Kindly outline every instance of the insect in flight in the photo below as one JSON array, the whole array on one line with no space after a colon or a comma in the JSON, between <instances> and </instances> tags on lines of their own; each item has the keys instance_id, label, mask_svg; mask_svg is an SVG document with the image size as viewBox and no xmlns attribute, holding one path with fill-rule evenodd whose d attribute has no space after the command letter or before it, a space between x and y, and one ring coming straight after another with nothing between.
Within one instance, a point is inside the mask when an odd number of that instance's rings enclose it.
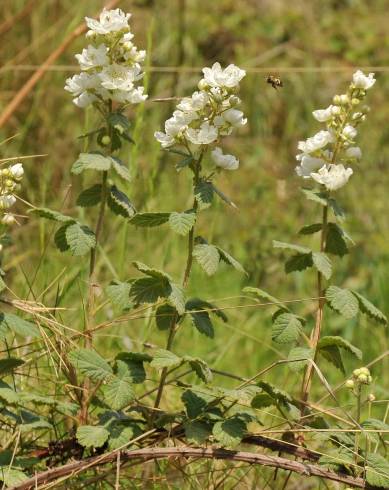
<instances>
[{"instance_id":1,"label":"insect in flight","mask_svg":"<svg viewBox=\"0 0 389 490\"><path fill-rule=\"evenodd\" d=\"M266 82L270 84L274 89L276 89L280 87L283 87L283 83L282 80L278 77L272 75L268 75L266 78Z\"/></svg>"}]
</instances>

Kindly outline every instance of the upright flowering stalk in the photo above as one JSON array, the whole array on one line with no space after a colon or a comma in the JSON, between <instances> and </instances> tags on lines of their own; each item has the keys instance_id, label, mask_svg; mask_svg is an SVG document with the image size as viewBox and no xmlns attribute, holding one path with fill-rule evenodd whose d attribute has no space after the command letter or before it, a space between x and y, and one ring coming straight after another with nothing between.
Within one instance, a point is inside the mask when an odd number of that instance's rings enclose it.
<instances>
[{"instance_id":1,"label":"upright flowering stalk","mask_svg":"<svg viewBox=\"0 0 389 490\"><path fill-rule=\"evenodd\" d=\"M139 286L143 286L143 282L133 283L130 294L136 302L154 302L158 298L165 298L168 304L161 308L168 308L172 317L170 324L166 349L171 350L176 331L183 314L188 311L204 308L206 302L196 299L184 302L183 291L188 284L194 257L209 276L217 271L219 262L223 261L242 271L241 265L227 253L218 247L207 243L202 237L195 237L195 225L199 212L209 207L215 194L230 204L231 202L213 183L218 172L225 170L236 170L239 166L239 161L235 156L224 153L220 145L224 137L230 135L234 129L245 125L247 121L242 112L236 108L241 103L238 95L240 82L245 75L245 71L231 64L223 70L219 63L215 63L212 68L203 68L204 77L198 82L198 90L193 93L191 97L186 97L181 100L171 118L165 122L165 132L155 132L155 137L167 151L179 155L183 158L175 167L180 171L186 167L193 175L193 207L185 212L159 213L139 213L130 221L137 226L153 226L160 225L168 221L173 230L182 235L188 235L188 244L187 259L181 287L170 285L171 293L158 290L155 295L140 294ZM159 407L168 369L162 370L155 406ZM152 277L152 272L136 262L135 267L143 273ZM199 323L194 320L195 327L199 327ZM148 281L153 281L149 276Z\"/></svg>"},{"instance_id":2,"label":"upright flowering stalk","mask_svg":"<svg viewBox=\"0 0 389 490\"><path fill-rule=\"evenodd\" d=\"M20 189L20 181L22 180L24 173L23 165L20 162L7 168L0 169L0 220L2 225L8 226L16 222L15 216L8 211L16 202L15 192Z\"/></svg>"}]
</instances>

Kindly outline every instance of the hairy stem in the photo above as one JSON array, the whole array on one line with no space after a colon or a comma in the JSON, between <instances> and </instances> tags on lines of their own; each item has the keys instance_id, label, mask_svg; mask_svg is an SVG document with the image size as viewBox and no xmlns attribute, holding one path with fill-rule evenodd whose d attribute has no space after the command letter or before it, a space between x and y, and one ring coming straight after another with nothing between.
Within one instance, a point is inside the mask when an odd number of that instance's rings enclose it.
<instances>
[{"instance_id":1,"label":"hairy stem","mask_svg":"<svg viewBox=\"0 0 389 490\"><path fill-rule=\"evenodd\" d=\"M318 309L317 309L315 325L311 333L310 341L311 347L314 353L313 357L313 361L316 362L317 354L317 348L320 338L323 320L323 313L325 302L324 296L323 279L321 272L318 272L317 276L318 304ZM303 380L301 398L302 402L301 411L301 416L304 416L310 391L314 369L313 364L309 363L306 368ZM322 223L321 236L320 251L324 252L326 244L328 217L328 206L323 207Z\"/></svg>"}]
</instances>

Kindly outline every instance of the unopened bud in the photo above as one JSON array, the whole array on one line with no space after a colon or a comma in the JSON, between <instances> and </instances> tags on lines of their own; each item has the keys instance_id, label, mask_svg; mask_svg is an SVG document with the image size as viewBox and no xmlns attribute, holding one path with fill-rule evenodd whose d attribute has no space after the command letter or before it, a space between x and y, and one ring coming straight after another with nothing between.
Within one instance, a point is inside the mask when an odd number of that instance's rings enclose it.
<instances>
[{"instance_id":1,"label":"unopened bud","mask_svg":"<svg viewBox=\"0 0 389 490\"><path fill-rule=\"evenodd\" d=\"M353 380L351 379L350 379L346 381L345 386L350 389L353 389L355 384Z\"/></svg>"},{"instance_id":2,"label":"unopened bud","mask_svg":"<svg viewBox=\"0 0 389 490\"><path fill-rule=\"evenodd\" d=\"M102 145L107 146L111 143L111 139L110 136L106 135L104 135L101 139L101 141Z\"/></svg>"},{"instance_id":3,"label":"unopened bud","mask_svg":"<svg viewBox=\"0 0 389 490\"><path fill-rule=\"evenodd\" d=\"M337 105L341 104L341 100L339 95L335 95L333 98L333 102L336 106Z\"/></svg>"},{"instance_id":4,"label":"unopened bud","mask_svg":"<svg viewBox=\"0 0 389 490\"><path fill-rule=\"evenodd\" d=\"M202 91L203 90L207 90L208 86L209 87L206 81L204 80L206 79L201 79L198 83L198 89Z\"/></svg>"},{"instance_id":5,"label":"unopened bud","mask_svg":"<svg viewBox=\"0 0 389 490\"><path fill-rule=\"evenodd\" d=\"M17 164L11 166L9 169L12 175L15 179L19 180L23 177L24 171L23 166L21 163L17 163Z\"/></svg>"},{"instance_id":6,"label":"unopened bud","mask_svg":"<svg viewBox=\"0 0 389 490\"><path fill-rule=\"evenodd\" d=\"M352 105L358 105L360 102L361 101L357 98L352 98L351 101Z\"/></svg>"},{"instance_id":7,"label":"unopened bud","mask_svg":"<svg viewBox=\"0 0 389 490\"><path fill-rule=\"evenodd\" d=\"M370 372L368 368L367 367L363 367L359 369L360 373L361 374L365 374L363 375L369 376L370 374Z\"/></svg>"},{"instance_id":8,"label":"unopened bud","mask_svg":"<svg viewBox=\"0 0 389 490\"><path fill-rule=\"evenodd\" d=\"M346 94L341 94L339 97L340 103L341 105L345 105L349 103L350 101L350 99L348 95Z\"/></svg>"},{"instance_id":9,"label":"unopened bud","mask_svg":"<svg viewBox=\"0 0 389 490\"><path fill-rule=\"evenodd\" d=\"M229 97L229 102L230 106L234 107L235 106L239 105L241 101L240 98L234 95L233 95Z\"/></svg>"},{"instance_id":10,"label":"unopened bud","mask_svg":"<svg viewBox=\"0 0 389 490\"><path fill-rule=\"evenodd\" d=\"M341 108L337 105L333 105L331 108L331 113L332 115L336 115L340 114L341 110Z\"/></svg>"},{"instance_id":11,"label":"unopened bud","mask_svg":"<svg viewBox=\"0 0 389 490\"><path fill-rule=\"evenodd\" d=\"M1 220L1 223L5 225L11 225L15 223L16 221L13 215L7 213L6 215L5 213Z\"/></svg>"},{"instance_id":12,"label":"unopened bud","mask_svg":"<svg viewBox=\"0 0 389 490\"><path fill-rule=\"evenodd\" d=\"M371 392L368 396L368 401L370 402L374 402L376 399L375 395L372 393Z\"/></svg>"},{"instance_id":13,"label":"unopened bud","mask_svg":"<svg viewBox=\"0 0 389 490\"><path fill-rule=\"evenodd\" d=\"M358 381L361 383L366 384L368 384L368 376L364 374L360 374L358 377Z\"/></svg>"},{"instance_id":14,"label":"unopened bud","mask_svg":"<svg viewBox=\"0 0 389 490\"><path fill-rule=\"evenodd\" d=\"M355 369L353 372L353 376L356 377L358 377L361 373L362 375L361 369L357 368L359 369Z\"/></svg>"}]
</instances>

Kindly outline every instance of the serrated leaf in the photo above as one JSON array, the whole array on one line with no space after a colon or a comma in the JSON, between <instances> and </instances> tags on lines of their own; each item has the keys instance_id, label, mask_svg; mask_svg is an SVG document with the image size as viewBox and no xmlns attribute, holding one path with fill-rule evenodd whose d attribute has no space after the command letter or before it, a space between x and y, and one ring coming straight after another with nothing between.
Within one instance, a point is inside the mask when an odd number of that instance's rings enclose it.
<instances>
[{"instance_id":1,"label":"serrated leaf","mask_svg":"<svg viewBox=\"0 0 389 490\"><path fill-rule=\"evenodd\" d=\"M116 363L117 367L117 373L109 380L104 389L105 400L110 407L114 410L120 410L134 400L134 394L132 384L132 380L129 374L127 366L123 361L118 360Z\"/></svg>"},{"instance_id":2,"label":"serrated leaf","mask_svg":"<svg viewBox=\"0 0 389 490\"><path fill-rule=\"evenodd\" d=\"M29 477L19 469L11 468L8 466L0 466L0 479L4 484L6 488L10 488L18 485L24 482Z\"/></svg>"},{"instance_id":3,"label":"serrated leaf","mask_svg":"<svg viewBox=\"0 0 389 490\"><path fill-rule=\"evenodd\" d=\"M288 355L288 361L291 361L288 365L289 369L294 372L300 371L306 367L308 360L313 358L313 353L312 349L301 347L296 347L291 349Z\"/></svg>"},{"instance_id":4,"label":"serrated leaf","mask_svg":"<svg viewBox=\"0 0 389 490\"><path fill-rule=\"evenodd\" d=\"M133 281L131 285L130 296L136 304L149 303L153 303L157 302L161 298L167 298L171 291L170 287L169 282L163 279L159 279L154 277L143 277Z\"/></svg>"},{"instance_id":5,"label":"serrated leaf","mask_svg":"<svg viewBox=\"0 0 389 490\"><path fill-rule=\"evenodd\" d=\"M212 433L212 425L204 421L192 420L194 421L189 421L184 424L185 434L186 438L189 443L201 445L204 444Z\"/></svg>"},{"instance_id":6,"label":"serrated leaf","mask_svg":"<svg viewBox=\"0 0 389 490\"><path fill-rule=\"evenodd\" d=\"M259 409L264 408L271 406L275 404L275 401L269 394L265 393L260 393L256 395L255 395L251 402L251 406L255 409Z\"/></svg>"},{"instance_id":7,"label":"serrated leaf","mask_svg":"<svg viewBox=\"0 0 389 490\"><path fill-rule=\"evenodd\" d=\"M301 271L313 266L312 255L311 253L307 254L298 254L294 255L286 261L285 266L285 271L287 274L292 272Z\"/></svg>"},{"instance_id":8,"label":"serrated leaf","mask_svg":"<svg viewBox=\"0 0 389 490\"><path fill-rule=\"evenodd\" d=\"M310 189L302 188L301 191L303 192L307 199L318 203L322 205L323 206L327 206L328 202L328 198L326 193L315 191Z\"/></svg>"},{"instance_id":9,"label":"serrated leaf","mask_svg":"<svg viewBox=\"0 0 389 490\"><path fill-rule=\"evenodd\" d=\"M342 289L336 286L331 286L326 289L325 295L328 303L331 308L343 316L348 319L352 318L356 316L359 310L359 304L358 300L355 296L350 290L346 289Z\"/></svg>"},{"instance_id":10,"label":"serrated leaf","mask_svg":"<svg viewBox=\"0 0 389 490\"><path fill-rule=\"evenodd\" d=\"M354 355L357 359L362 359L362 352L357 348L344 339L340 337L336 336L328 336L320 338L318 345L318 352L336 367L345 373L345 370L340 350L341 349L345 350L350 353Z\"/></svg>"},{"instance_id":11,"label":"serrated leaf","mask_svg":"<svg viewBox=\"0 0 389 490\"><path fill-rule=\"evenodd\" d=\"M81 153L76 161L73 165L70 172L76 175L80 174L86 170L107 171L111 168L113 160L111 157L107 157L99 153Z\"/></svg>"},{"instance_id":12,"label":"serrated leaf","mask_svg":"<svg viewBox=\"0 0 389 490\"><path fill-rule=\"evenodd\" d=\"M91 207L97 205L101 200L102 188L102 184L96 184L86 189L78 196L76 203L78 206L85 207Z\"/></svg>"},{"instance_id":13,"label":"serrated leaf","mask_svg":"<svg viewBox=\"0 0 389 490\"><path fill-rule=\"evenodd\" d=\"M302 324L298 317L291 313L281 313L276 317L272 327L272 340L278 343L284 344L295 343L298 339L302 330Z\"/></svg>"},{"instance_id":14,"label":"serrated leaf","mask_svg":"<svg viewBox=\"0 0 389 490\"><path fill-rule=\"evenodd\" d=\"M322 229L322 225L321 223L317 223L315 224L307 225L303 227L299 230L299 234L306 235L308 235L313 234L318 232Z\"/></svg>"},{"instance_id":15,"label":"serrated leaf","mask_svg":"<svg viewBox=\"0 0 389 490\"><path fill-rule=\"evenodd\" d=\"M152 361L150 365L154 368L158 369L167 368L173 368L179 366L183 361L183 359L179 357L170 351L162 349L159 349L154 352Z\"/></svg>"},{"instance_id":16,"label":"serrated leaf","mask_svg":"<svg viewBox=\"0 0 389 490\"><path fill-rule=\"evenodd\" d=\"M277 403L281 403L285 405L289 403L293 403L293 401L290 395L285 391L268 382L262 381L261 381L257 383L258 388L259 387Z\"/></svg>"},{"instance_id":17,"label":"serrated leaf","mask_svg":"<svg viewBox=\"0 0 389 490\"><path fill-rule=\"evenodd\" d=\"M381 455L372 453L367 456L366 475L366 479L369 485L376 487L383 488L389 488L389 461Z\"/></svg>"},{"instance_id":18,"label":"serrated leaf","mask_svg":"<svg viewBox=\"0 0 389 490\"><path fill-rule=\"evenodd\" d=\"M112 157L112 167L121 178L129 182L131 181L131 178L130 173L126 165L119 159L115 157Z\"/></svg>"},{"instance_id":19,"label":"serrated leaf","mask_svg":"<svg viewBox=\"0 0 389 490\"><path fill-rule=\"evenodd\" d=\"M69 360L77 370L94 381L104 381L112 377L113 373L112 369L105 359L100 356L96 351L83 348L82 349L74 350L69 353Z\"/></svg>"},{"instance_id":20,"label":"serrated leaf","mask_svg":"<svg viewBox=\"0 0 389 490\"><path fill-rule=\"evenodd\" d=\"M194 190L195 198L198 204L200 210L206 209L211 205L213 200L214 188L211 182L203 180L199 180L201 181L196 185Z\"/></svg>"},{"instance_id":21,"label":"serrated leaf","mask_svg":"<svg viewBox=\"0 0 389 490\"><path fill-rule=\"evenodd\" d=\"M66 241L73 255L77 256L81 256L86 254L90 252L90 250L96 246L96 238L94 233L87 226L81 225L78 223L74 223L67 226L65 231Z\"/></svg>"},{"instance_id":22,"label":"serrated leaf","mask_svg":"<svg viewBox=\"0 0 389 490\"><path fill-rule=\"evenodd\" d=\"M216 247L219 252L220 256L220 259L240 272L241 272L247 275L247 273L241 264L235 259L227 252L219 247Z\"/></svg>"},{"instance_id":23,"label":"serrated leaf","mask_svg":"<svg viewBox=\"0 0 389 490\"><path fill-rule=\"evenodd\" d=\"M77 221L75 219L53 210L46 208L34 208L29 211L30 214L36 215L43 218L59 222L73 222Z\"/></svg>"},{"instance_id":24,"label":"serrated leaf","mask_svg":"<svg viewBox=\"0 0 389 490\"><path fill-rule=\"evenodd\" d=\"M185 312L185 298L184 291L183 287L172 282L171 281L169 285L170 287L170 291L168 296L167 297L168 301L177 311L179 315L183 315Z\"/></svg>"},{"instance_id":25,"label":"serrated leaf","mask_svg":"<svg viewBox=\"0 0 389 490\"><path fill-rule=\"evenodd\" d=\"M209 401L209 397L205 394L199 393L192 390L187 390L183 393L181 398L185 406L187 415L191 419L197 418L200 415L205 412L208 406Z\"/></svg>"},{"instance_id":26,"label":"serrated leaf","mask_svg":"<svg viewBox=\"0 0 389 490\"><path fill-rule=\"evenodd\" d=\"M211 338L215 337L214 336L214 331L212 322L209 315L214 314L220 318L225 322L227 322L227 316L223 312L219 310L212 304L198 298L193 298L188 300L185 307L186 311L190 314L193 324L199 331L201 333ZM198 310L206 310L206 308L213 311L195 311Z\"/></svg>"},{"instance_id":27,"label":"serrated leaf","mask_svg":"<svg viewBox=\"0 0 389 490\"><path fill-rule=\"evenodd\" d=\"M19 394L12 389L8 384L2 381L0 381L0 399L1 399L5 400L7 404L17 404L19 401Z\"/></svg>"},{"instance_id":28,"label":"serrated leaf","mask_svg":"<svg viewBox=\"0 0 389 490\"><path fill-rule=\"evenodd\" d=\"M369 418L364 421L360 424L362 428L371 431L369 432L365 432L364 434L368 440L378 445L380 438L384 445L386 445L382 437L381 431L389 431L389 425L382 421L377 419ZM370 432L374 430L378 432Z\"/></svg>"},{"instance_id":29,"label":"serrated leaf","mask_svg":"<svg viewBox=\"0 0 389 490\"><path fill-rule=\"evenodd\" d=\"M136 384L143 383L146 378L146 374L144 366L144 362L150 362L153 358L149 355L144 353L128 352L123 352L116 355L116 360L123 362L127 365L128 375L130 378L132 383Z\"/></svg>"},{"instance_id":30,"label":"serrated leaf","mask_svg":"<svg viewBox=\"0 0 389 490\"><path fill-rule=\"evenodd\" d=\"M32 323L23 319L18 316L11 313L0 313L0 339L2 334L6 334L10 331L21 336L25 337L29 336L35 338L40 336L39 329Z\"/></svg>"},{"instance_id":31,"label":"serrated leaf","mask_svg":"<svg viewBox=\"0 0 389 490\"><path fill-rule=\"evenodd\" d=\"M208 383L212 380L213 376L211 371L208 366L206 362L199 358L194 358L190 356L185 356L184 359L186 363L187 361L192 369L196 374L203 382Z\"/></svg>"},{"instance_id":32,"label":"serrated leaf","mask_svg":"<svg viewBox=\"0 0 389 490\"><path fill-rule=\"evenodd\" d=\"M129 130L130 126L130 125L129 121L125 115L119 112L112 112L108 114L107 118L106 118L109 125L121 134L121 135Z\"/></svg>"},{"instance_id":33,"label":"serrated leaf","mask_svg":"<svg viewBox=\"0 0 389 490\"><path fill-rule=\"evenodd\" d=\"M190 313L191 318L194 326L199 332L205 335L210 338L214 338L214 330L213 325L209 316L208 312L203 311L201 312L194 312Z\"/></svg>"},{"instance_id":34,"label":"serrated leaf","mask_svg":"<svg viewBox=\"0 0 389 490\"><path fill-rule=\"evenodd\" d=\"M110 209L117 215L122 216L126 218L132 218L136 212L135 208L126 195L126 194L121 191L114 185L110 187L107 203Z\"/></svg>"},{"instance_id":35,"label":"serrated leaf","mask_svg":"<svg viewBox=\"0 0 389 490\"><path fill-rule=\"evenodd\" d=\"M242 291L245 293L249 293L253 294L259 298L260 299L266 301L264 302L274 303L276 307L280 307L289 312L289 308L281 301L277 298L271 295L265 291L261 289L253 287L245 287Z\"/></svg>"},{"instance_id":36,"label":"serrated leaf","mask_svg":"<svg viewBox=\"0 0 389 490\"><path fill-rule=\"evenodd\" d=\"M329 258L324 253L320 252L316 252L312 253L312 258L313 264L316 268L327 280L331 277L332 273L332 264Z\"/></svg>"},{"instance_id":37,"label":"serrated leaf","mask_svg":"<svg viewBox=\"0 0 389 490\"><path fill-rule=\"evenodd\" d=\"M130 300L130 292L132 283L128 282L123 282L115 281L110 284L106 289L107 294L112 303L117 306L122 310L129 309L133 306L132 302Z\"/></svg>"},{"instance_id":38,"label":"serrated leaf","mask_svg":"<svg viewBox=\"0 0 389 490\"><path fill-rule=\"evenodd\" d=\"M66 229L67 231L68 224L64 224L66 225L59 227L54 236L54 241L57 248L62 252L68 251L70 248L67 242L66 233Z\"/></svg>"},{"instance_id":39,"label":"serrated leaf","mask_svg":"<svg viewBox=\"0 0 389 490\"><path fill-rule=\"evenodd\" d=\"M11 357L3 359L0 359L0 376L4 376L10 373L11 373L20 366L24 364L24 361L21 359Z\"/></svg>"},{"instance_id":40,"label":"serrated leaf","mask_svg":"<svg viewBox=\"0 0 389 490\"><path fill-rule=\"evenodd\" d=\"M193 254L197 261L206 273L206 274L210 276L216 273L219 265L220 259L220 255L218 250L216 246L205 244L199 244L194 247Z\"/></svg>"},{"instance_id":41,"label":"serrated leaf","mask_svg":"<svg viewBox=\"0 0 389 490\"><path fill-rule=\"evenodd\" d=\"M247 429L246 423L240 418L236 417L234 417L221 421L216 422L212 430L213 435L218 442L223 446L230 447L234 447L238 445L241 441L245 434Z\"/></svg>"},{"instance_id":42,"label":"serrated leaf","mask_svg":"<svg viewBox=\"0 0 389 490\"><path fill-rule=\"evenodd\" d=\"M168 330L172 327L172 322L177 321L178 313L175 308L168 304L165 304L158 307L155 315L157 328L160 330Z\"/></svg>"},{"instance_id":43,"label":"serrated leaf","mask_svg":"<svg viewBox=\"0 0 389 490\"><path fill-rule=\"evenodd\" d=\"M82 447L91 447L98 448L104 445L108 439L109 433L107 429L101 426L93 426L86 425L78 427L76 434L77 440Z\"/></svg>"},{"instance_id":44,"label":"serrated leaf","mask_svg":"<svg viewBox=\"0 0 389 490\"><path fill-rule=\"evenodd\" d=\"M175 212L171 212L169 218L169 224L171 229L175 232L183 236L187 235L194 225L196 221L196 212L185 212L181 213Z\"/></svg>"},{"instance_id":45,"label":"serrated leaf","mask_svg":"<svg viewBox=\"0 0 389 490\"><path fill-rule=\"evenodd\" d=\"M297 252L300 254L309 254L312 252L309 248L294 244L291 244L274 240L273 241L273 246L274 248L278 248L290 250Z\"/></svg>"},{"instance_id":46,"label":"serrated leaf","mask_svg":"<svg viewBox=\"0 0 389 490\"><path fill-rule=\"evenodd\" d=\"M170 213L164 213L137 213L130 221L130 223L136 226L143 227L153 227L163 225L169 221Z\"/></svg>"},{"instance_id":47,"label":"serrated leaf","mask_svg":"<svg viewBox=\"0 0 389 490\"><path fill-rule=\"evenodd\" d=\"M110 424L107 428L110 435L108 443L109 450L114 450L123 447L125 444L127 448L133 446L131 445L128 446L128 442L136 438L142 434L142 430L138 425L133 423L127 425L124 420L122 424L121 421L115 421L115 423Z\"/></svg>"},{"instance_id":48,"label":"serrated leaf","mask_svg":"<svg viewBox=\"0 0 389 490\"><path fill-rule=\"evenodd\" d=\"M384 325L388 323L387 317L373 304L363 296L359 293L351 289L352 294L354 294L358 300L360 310L365 314L374 320Z\"/></svg>"},{"instance_id":49,"label":"serrated leaf","mask_svg":"<svg viewBox=\"0 0 389 490\"><path fill-rule=\"evenodd\" d=\"M132 264L136 269L146 275L159 279L163 279L169 282L173 280L172 279L168 274L163 271L159 270L160 269L151 268L145 264L138 261L134 261Z\"/></svg>"},{"instance_id":50,"label":"serrated leaf","mask_svg":"<svg viewBox=\"0 0 389 490\"><path fill-rule=\"evenodd\" d=\"M345 219L345 214L343 210L337 201L332 197L328 198L328 205L332 210L336 218L340 221L344 221Z\"/></svg>"},{"instance_id":51,"label":"serrated leaf","mask_svg":"<svg viewBox=\"0 0 389 490\"><path fill-rule=\"evenodd\" d=\"M334 223L328 223L327 227L326 240L325 252L342 257L348 253L348 248L345 234L341 228L336 224Z\"/></svg>"}]
</instances>

